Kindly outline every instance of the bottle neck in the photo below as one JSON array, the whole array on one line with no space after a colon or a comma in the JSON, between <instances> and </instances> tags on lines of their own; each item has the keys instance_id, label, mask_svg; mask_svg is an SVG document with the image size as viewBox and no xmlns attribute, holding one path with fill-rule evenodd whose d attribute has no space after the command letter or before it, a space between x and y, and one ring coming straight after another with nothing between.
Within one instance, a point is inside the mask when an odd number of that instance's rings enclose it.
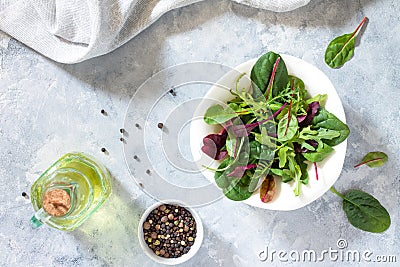
<instances>
[{"instance_id":1,"label":"bottle neck","mask_svg":"<svg viewBox=\"0 0 400 267\"><path fill-rule=\"evenodd\" d=\"M72 213L75 208L77 199L76 193L77 187L77 183L63 184L54 184L48 188L43 194L42 199L42 206L32 217L30 222L33 228L38 228L53 217L65 217Z\"/></svg>"}]
</instances>

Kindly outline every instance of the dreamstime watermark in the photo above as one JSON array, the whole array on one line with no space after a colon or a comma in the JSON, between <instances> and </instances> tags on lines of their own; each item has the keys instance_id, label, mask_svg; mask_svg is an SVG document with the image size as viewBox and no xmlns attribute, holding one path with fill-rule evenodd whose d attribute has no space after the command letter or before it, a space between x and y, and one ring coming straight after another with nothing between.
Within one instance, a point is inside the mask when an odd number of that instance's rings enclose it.
<instances>
[{"instance_id":1,"label":"dreamstime watermark","mask_svg":"<svg viewBox=\"0 0 400 267\"><path fill-rule=\"evenodd\" d=\"M323 262L327 261L336 262L356 262L391 263L397 262L397 257L394 255L375 255L374 252L368 249L364 250L351 250L347 249L348 245L347 241L344 239L339 239L336 244L336 248L329 247L329 248L319 251L311 249L299 251L300 250L277 250L271 249L266 246L263 250L258 253L259 260L263 262Z\"/></svg>"}]
</instances>

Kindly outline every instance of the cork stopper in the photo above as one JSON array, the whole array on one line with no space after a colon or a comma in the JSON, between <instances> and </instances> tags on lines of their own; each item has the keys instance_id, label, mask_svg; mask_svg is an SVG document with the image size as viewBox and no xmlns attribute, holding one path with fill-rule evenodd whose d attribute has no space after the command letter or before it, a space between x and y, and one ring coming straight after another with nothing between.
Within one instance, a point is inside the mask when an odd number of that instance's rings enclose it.
<instances>
[{"instance_id":1,"label":"cork stopper","mask_svg":"<svg viewBox=\"0 0 400 267\"><path fill-rule=\"evenodd\" d=\"M59 189L56 189L46 192L42 200L43 209L50 215L52 216L59 217L64 215L67 213L71 206L71 200L69 195L65 190Z\"/></svg>"}]
</instances>

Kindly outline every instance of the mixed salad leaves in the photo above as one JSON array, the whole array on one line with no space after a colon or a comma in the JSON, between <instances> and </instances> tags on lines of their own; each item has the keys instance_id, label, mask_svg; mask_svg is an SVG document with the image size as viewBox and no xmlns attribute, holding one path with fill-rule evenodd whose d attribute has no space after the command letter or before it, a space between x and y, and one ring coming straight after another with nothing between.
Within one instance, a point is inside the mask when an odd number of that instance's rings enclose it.
<instances>
[{"instance_id":1,"label":"mixed salad leaves","mask_svg":"<svg viewBox=\"0 0 400 267\"><path fill-rule=\"evenodd\" d=\"M275 190L275 182L274 177L280 177L283 183L293 183L295 196L299 196L301 192L301 184L307 184L310 178L307 171L309 163L313 163L317 170L317 163L323 161L334 151L333 147L344 141L349 134L349 127L334 115L323 107L328 95L309 96L303 81L297 77L289 75L284 61L279 54L268 52L259 58L253 67L250 76L252 83L251 88L239 88L239 82L243 75L238 78L236 88L231 90L234 99L227 102L226 106L216 105L209 107L204 116L204 121L208 124L216 124L222 126L222 130L218 133L208 135L204 137L202 151L213 159L222 161L215 171L215 181L229 199L239 201L249 198L261 183L260 198L263 202L272 201Z\"/></svg>"}]
</instances>

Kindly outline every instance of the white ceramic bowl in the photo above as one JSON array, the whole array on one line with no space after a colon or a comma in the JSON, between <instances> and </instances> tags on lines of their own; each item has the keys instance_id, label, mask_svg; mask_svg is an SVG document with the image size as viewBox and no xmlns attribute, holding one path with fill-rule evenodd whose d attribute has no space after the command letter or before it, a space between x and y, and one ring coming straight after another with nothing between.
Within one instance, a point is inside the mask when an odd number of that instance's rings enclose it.
<instances>
[{"instance_id":1,"label":"white ceramic bowl","mask_svg":"<svg viewBox=\"0 0 400 267\"><path fill-rule=\"evenodd\" d=\"M314 168L309 168L309 185L301 185L301 195L296 197L293 192L293 183L283 183L279 180L277 183L277 190L276 195L273 201L266 203L261 202L259 195L259 191L257 191L248 199L244 201L244 203L261 208L273 210L292 210L300 208L314 201L323 195L337 180L341 172L345 157L347 145L347 140L334 147L335 151L322 162L318 163L318 167L319 181L316 180L315 175ZM330 112L334 114L345 123L346 122L344 110L339 97L333 85L327 76L317 68L301 59L288 55L281 54L290 75L296 76L302 79L308 92L312 96L319 94L327 94L328 96L325 107ZM248 78L251 70L257 59L252 59L236 67L235 70L229 72L216 83L223 86L212 86L195 112L194 117L203 117L212 100L216 103L224 103L234 98L230 92L222 87L234 88L238 73L245 73ZM194 120L191 125L190 134L190 142L192 154L203 174L210 182L215 183L214 176L214 172L208 170L202 167L204 165L209 166L209 158L205 157L201 157L201 149L203 137L211 133L215 133L220 131L221 127L214 125L208 125L202 120ZM242 79L240 82L240 88L248 88L250 85L249 79ZM210 167L216 169L221 162L214 161ZM201 161L204 159L208 161Z\"/></svg>"},{"instance_id":2,"label":"white ceramic bowl","mask_svg":"<svg viewBox=\"0 0 400 267\"><path fill-rule=\"evenodd\" d=\"M202 243L203 239L203 227L202 222L199 216L196 211L186 205L182 202L177 200L163 200L165 201L158 202L150 206L143 214L139 222L138 229L138 237L140 245L146 255L154 261L161 264L170 265L174 265L183 263L187 261L195 255L198 251ZM143 228L143 224L150 213L152 211L162 204L166 204L177 205L181 206L187 209L192 215L195 220L196 224L196 237L193 245L187 253L177 258L164 258L156 255L151 248L150 249L144 239Z\"/></svg>"}]
</instances>

